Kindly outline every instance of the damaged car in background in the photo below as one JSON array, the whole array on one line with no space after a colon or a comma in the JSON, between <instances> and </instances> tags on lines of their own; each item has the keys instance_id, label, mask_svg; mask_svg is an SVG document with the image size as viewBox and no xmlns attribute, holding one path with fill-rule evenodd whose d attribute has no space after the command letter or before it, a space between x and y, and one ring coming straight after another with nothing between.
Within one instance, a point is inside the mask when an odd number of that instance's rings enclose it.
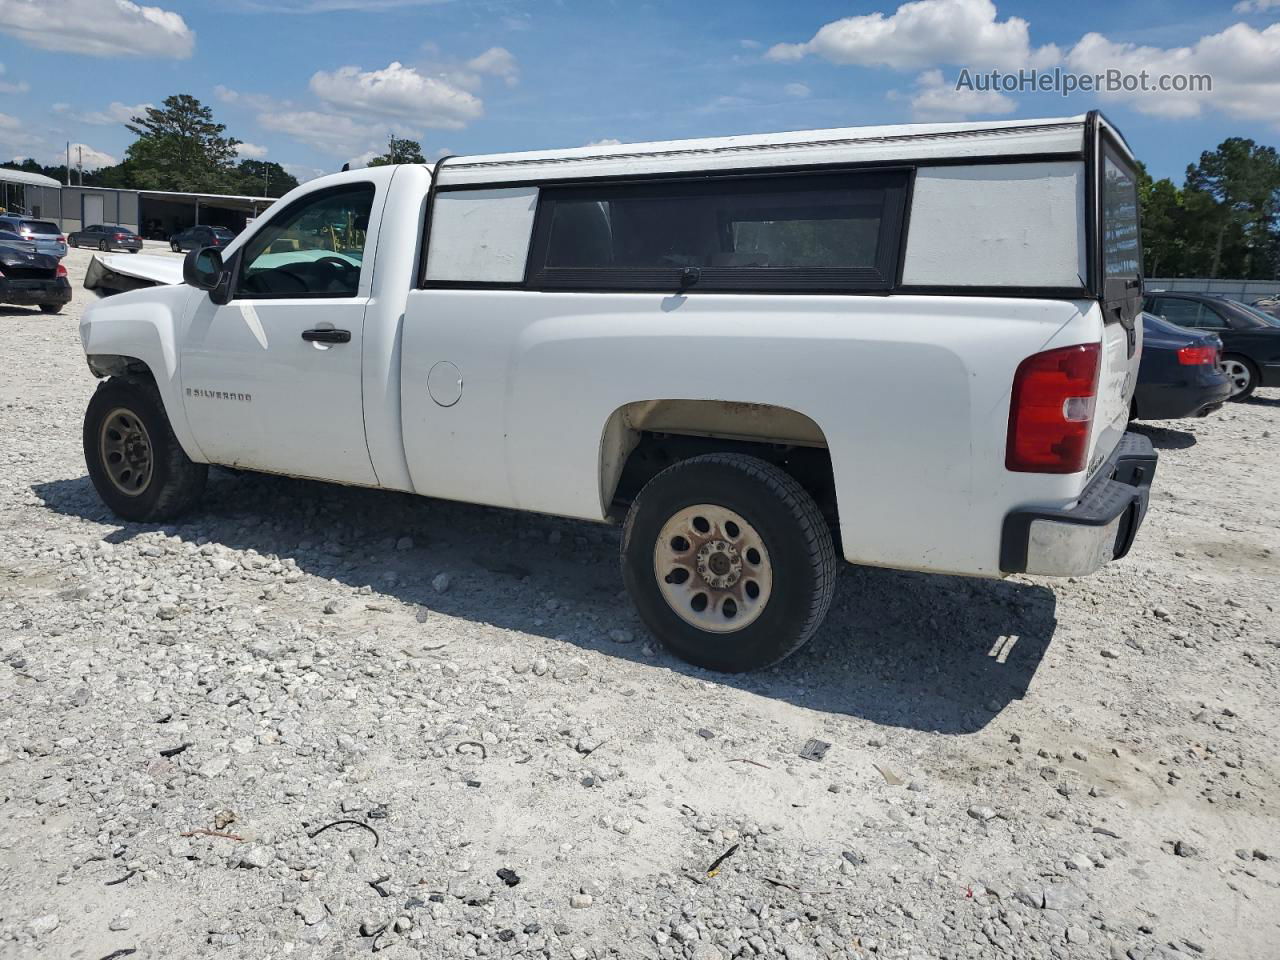
<instances>
[{"instance_id":1,"label":"damaged car in background","mask_svg":"<svg viewBox=\"0 0 1280 960\"><path fill-rule=\"evenodd\" d=\"M56 255L40 252L35 241L10 229L7 223L0 221L0 303L24 306L37 306L43 312L53 314L58 312L72 299L72 292L65 268Z\"/></svg>"}]
</instances>

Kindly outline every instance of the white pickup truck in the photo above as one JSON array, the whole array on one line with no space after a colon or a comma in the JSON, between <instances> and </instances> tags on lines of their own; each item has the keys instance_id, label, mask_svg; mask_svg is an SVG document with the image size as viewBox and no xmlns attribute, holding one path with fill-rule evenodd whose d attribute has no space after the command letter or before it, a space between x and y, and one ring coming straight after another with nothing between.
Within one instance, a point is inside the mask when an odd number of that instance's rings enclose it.
<instances>
[{"instance_id":1,"label":"white pickup truck","mask_svg":"<svg viewBox=\"0 0 1280 960\"><path fill-rule=\"evenodd\" d=\"M1087 574L1127 551L1143 519L1156 459L1148 440L1125 430L1140 350L1141 250L1134 160L1122 137L1098 114L1053 120L871 127L471 157L345 172L306 183L280 200L223 250L194 251L182 266L135 257L100 258L85 283L103 293L146 286L100 300L86 312L80 334L91 371L104 379L88 406L83 433L88 472L105 503L131 522L167 521L197 503L210 463L624 525L621 573L647 626L681 658L721 671L749 670L780 660L811 637L831 603L838 561L979 576Z\"/></svg>"}]
</instances>

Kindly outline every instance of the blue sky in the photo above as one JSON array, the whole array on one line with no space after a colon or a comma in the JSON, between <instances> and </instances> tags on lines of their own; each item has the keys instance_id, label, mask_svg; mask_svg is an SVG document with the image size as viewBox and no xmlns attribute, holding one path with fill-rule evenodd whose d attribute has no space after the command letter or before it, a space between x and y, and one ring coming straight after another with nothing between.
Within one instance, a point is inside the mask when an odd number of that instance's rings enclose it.
<instances>
[{"instance_id":1,"label":"blue sky","mask_svg":"<svg viewBox=\"0 0 1280 960\"><path fill-rule=\"evenodd\" d=\"M67 141L84 145L88 164L120 158L132 137L122 124L132 110L175 93L190 93L209 104L250 155L275 160L304 178L368 156L392 132L420 140L428 156L581 145L602 140L644 140L865 124L1070 115L1100 106L1117 123L1154 174L1180 180L1186 165L1229 135L1280 144L1280 0L1042 3L941 0L848 2L763 0L615 2L468 0L0 0L0 156L56 161ZM1056 67L1084 74L1107 70L1210 74L1214 90L1202 93L999 93L953 89L961 67L982 71Z\"/></svg>"}]
</instances>

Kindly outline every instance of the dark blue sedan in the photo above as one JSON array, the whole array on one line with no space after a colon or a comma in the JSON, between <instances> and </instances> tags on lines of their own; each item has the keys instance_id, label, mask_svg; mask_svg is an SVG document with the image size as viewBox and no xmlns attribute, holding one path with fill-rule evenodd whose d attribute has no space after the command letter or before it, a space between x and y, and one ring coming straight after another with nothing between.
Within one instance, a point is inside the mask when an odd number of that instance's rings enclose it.
<instances>
[{"instance_id":1,"label":"dark blue sedan","mask_svg":"<svg viewBox=\"0 0 1280 960\"><path fill-rule=\"evenodd\" d=\"M1221 363L1221 340L1214 334L1180 327L1149 313L1143 313L1143 350L1130 418L1148 420L1205 416L1221 407L1231 394L1232 383Z\"/></svg>"}]
</instances>

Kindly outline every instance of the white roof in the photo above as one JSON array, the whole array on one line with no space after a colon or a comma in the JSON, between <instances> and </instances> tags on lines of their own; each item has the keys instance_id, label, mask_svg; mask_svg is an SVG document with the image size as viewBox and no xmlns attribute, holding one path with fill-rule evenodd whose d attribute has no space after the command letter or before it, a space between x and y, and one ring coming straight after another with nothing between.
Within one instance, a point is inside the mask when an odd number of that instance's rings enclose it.
<instances>
[{"instance_id":1,"label":"white roof","mask_svg":"<svg viewBox=\"0 0 1280 960\"><path fill-rule=\"evenodd\" d=\"M597 145L570 149L470 156L446 160L439 170L439 186L623 175L837 163L855 163L1082 152L1086 115L1066 118L856 127L601 146Z\"/></svg>"},{"instance_id":2,"label":"white roof","mask_svg":"<svg viewBox=\"0 0 1280 960\"><path fill-rule=\"evenodd\" d=\"M52 187L56 188L62 186L57 180L40 174L0 167L0 182L16 183L31 186Z\"/></svg>"}]
</instances>

